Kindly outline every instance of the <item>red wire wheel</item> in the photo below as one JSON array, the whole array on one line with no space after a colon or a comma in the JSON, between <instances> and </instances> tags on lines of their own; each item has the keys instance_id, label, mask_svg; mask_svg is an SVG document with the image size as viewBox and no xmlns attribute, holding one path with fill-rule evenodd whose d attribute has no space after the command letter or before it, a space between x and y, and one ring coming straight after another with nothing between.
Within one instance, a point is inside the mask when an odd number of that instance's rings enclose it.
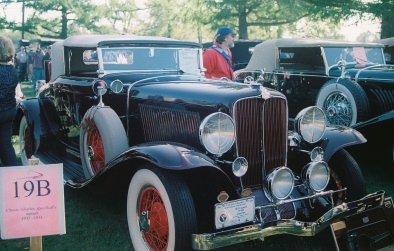
<instances>
[{"instance_id":1,"label":"red wire wheel","mask_svg":"<svg viewBox=\"0 0 394 251\"><path fill-rule=\"evenodd\" d=\"M19 140L20 154L20 158L23 166L24 165L29 165L29 160L32 156L34 153L34 149L33 147L34 141L32 133L28 124L25 116L23 116L20 122L19 129Z\"/></svg>"},{"instance_id":2,"label":"red wire wheel","mask_svg":"<svg viewBox=\"0 0 394 251\"><path fill-rule=\"evenodd\" d=\"M32 152L33 147L31 137L32 139L30 130L28 126L26 126L26 128L24 130L24 137L23 135L24 141L24 146L25 154L28 160L29 159L31 158L33 153Z\"/></svg>"},{"instance_id":3,"label":"red wire wheel","mask_svg":"<svg viewBox=\"0 0 394 251\"><path fill-rule=\"evenodd\" d=\"M169 229L168 219L166 211L165 206L158 190L152 187L150 187L142 191L139 204L138 211L138 216L145 212L149 212L150 224L149 231L146 232L142 231L142 235L146 243L151 250L159 251L166 250L168 245Z\"/></svg>"},{"instance_id":4,"label":"red wire wheel","mask_svg":"<svg viewBox=\"0 0 394 251\"><path fill-rule=\"evenodd\" d=\"M177 173L165 170L161 170L149 164L143 164L131 179L127 197L127 214L130 236L135 250L148 250L153 251L176 250L186 251L191 250L192 234L198 232L197 223L197 219L193 199L185 179Z\"/></svg>"},{"instance_id":5,"label":"red wire wheel","mask_svg":"<svg viewBox=\"0 0 394 251\"><path fill-rule=\"evenodd\" d=\"M90 149L90 162L93 172L96 173L100 171L104 167L105 161L104 147L102 139L98 130L94 129L89 133L88 138L88 145Z\"/></svg>"}]
</instances>

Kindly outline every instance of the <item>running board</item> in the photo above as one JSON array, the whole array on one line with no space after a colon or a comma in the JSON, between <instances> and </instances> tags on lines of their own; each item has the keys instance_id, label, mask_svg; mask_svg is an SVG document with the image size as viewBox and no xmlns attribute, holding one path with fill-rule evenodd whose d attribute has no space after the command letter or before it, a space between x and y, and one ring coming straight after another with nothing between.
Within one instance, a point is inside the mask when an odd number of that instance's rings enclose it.
<instances>
[{"instance_id":1,"label":"running board","mask_svg":"<svg viewBox=\"0 0 394 251\"><path fill-rule=\"evenodd\" d=\"M70 159L67 153L61 152L48 151L44 152L39 152L34 154L34 157L38 158L42 164L55 164L62 163L63 165L63 177L64 181L68 181L71 180L76 183L82 183L86 181L86 179L81 164L71 160Z\"/></svg>"}]
</instances>

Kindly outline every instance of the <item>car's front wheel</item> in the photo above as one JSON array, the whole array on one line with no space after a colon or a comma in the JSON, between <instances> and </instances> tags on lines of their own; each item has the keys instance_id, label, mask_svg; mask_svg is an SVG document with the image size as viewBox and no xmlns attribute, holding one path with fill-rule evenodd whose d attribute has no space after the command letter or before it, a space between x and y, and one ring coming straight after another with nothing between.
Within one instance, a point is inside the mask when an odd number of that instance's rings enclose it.
<instances>
[{"instance_id":1,"label":"car's front wheel","mask_svg":"<svg viewBox=\"0 0 394 251\"><path fill-rule=\"evenodd\" d=\"M130 182L127 199L127 213L128 223L131 239L135 250L163 251L166 250L191 250L191 235L196 232L197 226L196 214L192 196L184 179L179 175L164 170L160 170L150 165L144 165L136 173Z\"/></svg>"},{"instance_id":2,"label":"car's front wheel","mask_svg":"<svg viewBox=\"0 0 394 251\"><path fill-rule=\"evenodd\" d=\"M337 190L338 189L347 188L346 192L337 194L335 197L337 204L340 204L343 200L350 201L360 199L366 195L366 184L363 175L359 166L352 156L344 149L340 149L332 156L328 163L332 171L331 174L331 178L327 189Z\"/></svg>"},{"instance_id":3,"label":"car's front wheel","mask_svg":"<svg viewBox=\"0 0 394 251\"><path fill-rule=\"evenodd\" d=\"M324 84L317 95L316 105L325 112L328 123L332 125L338 125L351 126L358 122L366 120L369 118L370 110L369 102L366 94L359 84L348 79L338 78L340 79L333 79Z\"/></svg>"}]
</instances>

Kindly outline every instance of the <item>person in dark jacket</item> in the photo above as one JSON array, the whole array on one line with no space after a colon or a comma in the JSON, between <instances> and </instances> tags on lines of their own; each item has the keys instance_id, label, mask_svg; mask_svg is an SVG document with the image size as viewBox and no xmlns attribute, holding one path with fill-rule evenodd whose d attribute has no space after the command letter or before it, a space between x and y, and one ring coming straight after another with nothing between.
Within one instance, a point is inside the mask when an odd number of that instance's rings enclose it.
<instances>
[{"instance_id":1,"label":"person in dark jacket","mask_svg":"<svg viewBox=\"0 0 394 251\"><path fill-rule=\"evenodd\" d=\"M17 161L15 151L13 147L11 139L12 135L12 124L16 114L16 103L15 92L18 82L18 73L14 66L14 61L15 49L11 40L4 36L0 36L0 159L3 166L17 166Z\"/></svg>"}]
</instances>

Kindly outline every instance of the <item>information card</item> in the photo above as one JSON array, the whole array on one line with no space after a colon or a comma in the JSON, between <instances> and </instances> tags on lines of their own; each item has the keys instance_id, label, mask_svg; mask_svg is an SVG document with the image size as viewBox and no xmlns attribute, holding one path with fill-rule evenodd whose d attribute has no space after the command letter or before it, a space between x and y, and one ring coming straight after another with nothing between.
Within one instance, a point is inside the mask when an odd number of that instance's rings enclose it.
<instances>
[{"instance_id":1,"label":"information card","mask_svg":"<svg viewBox=\"0 0 394 251\"><path fill-rule=\"evenodd\" d=\"M42 165L9 167L0 167L0 207L1 239L7 239L62 234L66 234L65 223L64 196L63 175L63 164L55 164L53 165Z\"/></svg>"}]
</instances>

